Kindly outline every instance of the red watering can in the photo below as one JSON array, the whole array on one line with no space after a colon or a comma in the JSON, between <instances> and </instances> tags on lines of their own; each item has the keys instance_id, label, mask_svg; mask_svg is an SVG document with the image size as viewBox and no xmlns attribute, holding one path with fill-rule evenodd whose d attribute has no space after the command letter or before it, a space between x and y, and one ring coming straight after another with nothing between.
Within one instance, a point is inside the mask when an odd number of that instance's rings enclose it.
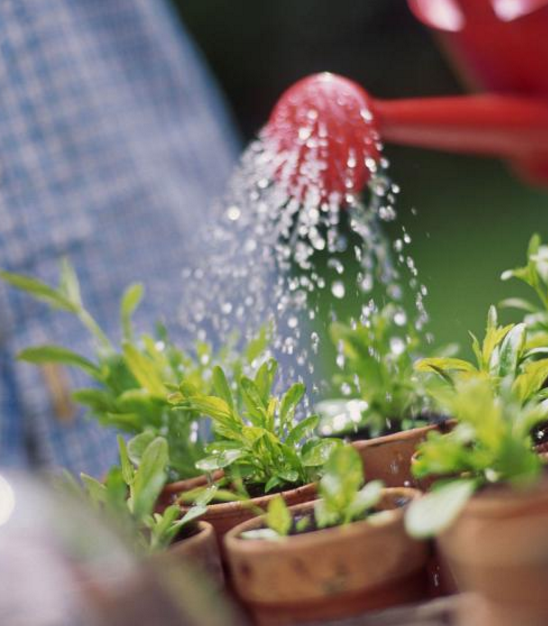
<instances>
[{"instance_id":1,"label":"red watering can","mask_svg":"<svg viewBox=\"0 0 548 626\"><path fill-rule=\"evenodd\" d=\"M273 142L281 164L278 172L291 194L302 199L312 184L319 188L324 199L334 192L342 194L359 192L369 179L380 157L379 142L389 142L463 153L503 157L527 180L548 186L548 0L408 0L409 7L419 19L435 31L468 85L479 93L472 95L388 101L374 99L356 83L333 74L319 74L301 80L284 93L274 109L265 130L265 137Z\"/></svg>"}]
</instances>

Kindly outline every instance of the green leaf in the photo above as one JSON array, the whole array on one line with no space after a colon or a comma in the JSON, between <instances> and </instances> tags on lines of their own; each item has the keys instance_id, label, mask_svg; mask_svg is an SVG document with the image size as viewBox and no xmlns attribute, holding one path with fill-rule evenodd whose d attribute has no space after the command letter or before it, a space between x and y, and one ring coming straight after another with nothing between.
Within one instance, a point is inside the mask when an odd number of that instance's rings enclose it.
<instances>
[{"instance_id":1,"label":"green leaf","mask_svg":"<svg viewBox=\"0 0 548 626\"><path fill-rule=\"evenodd\" d=\"M127 444L127 454L130 460L135 466L139 466L142 458L149 445L153 442L157 435L151 431L144 431L129 440Z\"/></svg>"},{"instance_id":2,"label":"green leaf","mask_svg":"<svg viewBox=\"0 0 548 626\"><path fill-rule=\"evenodd\" d=\"M302 461L302 465L305 467L318 467L323 466L335 448L339 447L342 443L338 440L334 439L322 439L320 440L312 440L303 446Z\"/></svg>"},{"instance_id":3,"label":"green leaf","mask_svg":"<svg viewBox=\"0 0 548 626\"><path fill-rule=\"evenodd\" d=\"M63 258L61 262L60 282L59 291L66 296L68 300L74 304L78 309L82 309L82 302L79 282L75 271L73 267L67 259Z\"/></svg>"},{"instance_id":4,"label":"green leaf","mask_svg":"<svg viewBox=\"0 0 548 626\"><path fill-rule=\"evenodd\" d=\"M509 376L515 376L526 339L527 328L525 324L521 323L513 327L508 333L501 344L499 358L498 375L502 378Z\"/></svg>"},{"instance_id":5,"label":"green leaf","mask_svg":"<svg viewBox=\"0 0 548 626\"><path fill-rule=\"evenodd\" d=\"M105 485L101 483L94 478L86 474L82 473L80 477L92 502L96 506L104 503L106 498L106 489Z\"/></svg>"},{"instance_id":6,"label":"green leaf","mask_svg":"<svg viewBox=\"0 0 548 626\"><path fill-rule=\"evenodd\" d=\"M132 485L134 478L135 471L130 461L129 457L126 443L124 439L120 434L117 437L119 452L121 466L123 479L127 485Z\"/></svg>"},{"instance_id":7,"label":"green leaf","mask_svg":"<svg viewBox=\"0 0 548 626\"><path fill-rule=\"evenodd\" d=\"M219 453L219 454L202 459L196 463L196 468L206 473L210 473L220 469L226 468L239 459L242 455L242 450L230 450L230 449Z\"/></svg>"},{"instance_id":8,"label":"green leaf","mask_svg":"<svg viewBox=\"0 0 548 626\"><path fill-rule=\"evenodd\" d=\"M288 389L282 398L280 406L280 421L283 427L292 423L295 413L297 407L301 401L305 393L306 389L304 383L295 383Z\"/></svg>"},{"instance_id":9,"label":"green leaf","mask_svg":"<svg viewBox=\"0 0 548 626\"><path fill-rule=\"evenodd\" d=\"M212 373L213 381L213 387L216 394L225 401L229 408L232 410L234 409L234 402L232 393L224 372L221 367L215 366Z\"/></svg>"},{"instance_id":10,"label":"green leaf","mask_svg":"<svg viewBox=\"0 0 548 626\"><path fill-rule=\"evenodd\" d=\"M359 491L351 501L346 512L346 522L348 523L356 519L358 519L378 504L382 496L382 491L384 487L382 481L376 480L368 483Z\"/></svg>"},{"instance_id":11,"label":"green leaf","mask_svg":"<svg viewBox=\"0 0 548 626\"><path fill-rule=\"evenodd\" d=\"M530 313L537 313L537 307L527 300L520 298L509 298L500 302L499 305L500 308L511 308L521 310Z\"/></svg>"},{"instance_id":12,"label":"green leaf","mask_svg":"<svg viewBox=\"0 0 548 626\"><path fill-rule=\"evenodd\" d=\"M136 283L127 288L122 298L120 310L121 323L123 331L123 336L126 341L131 341L133 336L132 323L132 316L142 300L144 293L144 288L142 284Z\"/></svg>"},{"instance_id":13,"label":"green leaf","mask_svg":"<svg viewBox=\"0 0 548 626\"><path fill-rule=\"evenodd\" d=\"M18 359L27 362L35 364L57 363L81 369L88 375L97 380L102 380L102 374L100 369L93 363L84 357L68 349L59 346L51 345L44 345L42 346L27 348L21 351L18 355Z\"/></svg>"},{"instance_id":14,"label":"green leaf","mask_svg":"<svg viewBox=\"0 0 548 626\"><path fill-rule=\"evenodd\" d=\"M409 535L418 539L423 539L435 536L448 528L454 522L476 490L476 482L472 480L455 480L440 487L410 504L405 517L405 526Z\"/></svg>"},{"instance_id":15,"label":"green leaf","mask_svg":"<svg viewBox=\"0 0 548 626\"><path fill-rule=\"evenodd\" d=\"M142 456L140 464L135 474L133 483L132 496L133 514L138 521L142 520L145 516L152 514L157 500L167 480L167 475L166 471L169 459L168 456L168 444L164 438L158 437L149 445Z\"/></svg>"},{"instance_id":16,"label":"green leaf","mask_svg":"<svg viewBox=\"0 0 548 626\"><path fill-rule=\"evenodd\" d=\"M276 374L278 365L275 359L269 359L258 370L255 377L255 384L264 406L268 405L268 402Z\"/></svg>"},{"instance_id":17,"label":"green leaf","mask_svg":"<svg viewBox=\"0 0 548 626\"><path fill-rule=\"evenodd\" d=\"M288 535L292 525L292 516L284 500L281 495L276 495L269 503L267 511L266 520L268 527L276 532L279 536L286 536Z\"/></svg>"},{"instance_id":18,"label":"green leaf","mask_svg":"<svg viewBox=\"0 0 548 626\"><path fill-rule=\"evenodd\" d=\"M353 500L364 481L362 460L356 449L349 445L336 448L329 457L324 468L324 474L320 480L319 489L320 496L324 499L328 508L338 512L343 513Z\"/></svg>"},{"instance_id":19,"label":"green leaf","mask_svg":"<svg viewBox=\"0 0 548 626\"><path fill-rule=\"evenodd\" d=\"M201 414L210 417L215 421L217 421L224 425L229 425L232 418L232 414L229 406L223 399L212 396L200 396L193 396L189 399L189 403L192 408Z\"/></svg>"},{"instance_id":20,"label":"green leaf","mask_svg":"<svg viewBox=\"0 0 548 626\"><path fill-rule=\"evenodd\" d=\"M55 289L36 279L18 274L2 271L0 277L9 284L31 295L37 299L46 303L55 308L74 313L79 313L79 307L69 300L66 296Z\"/></svg>"},{"instance_id":21,"label":"green leaf","mask_svg":"<svg viewBox=\"0 0 548 626\"><path fill-rule=\"evenodd\" d=\"M126 342L123 346L123 354L128 367L133 375L142 387L147 390L154 396L164 399L168 393L158 372L151 361L141 353L140 353L136 347L131 344Z\"/></svg>"},{"instance_id":22,"label":"green leaf","mask_svg":"<svg viewBox=\"0 0 548 626\"><path fill-rule=\"evenodd\" d=\"M462 359L454 358L432 357L434 358L425 358L416 362L414 366L417 371L422 372L435 371L439 370L444 371L460 371L474 373L478 370L470 363Z\"/></svg>"},{"instance_id":23,"label":"green leaf","mask_svg":"<svg viewBox=\"0 0 548 626\"><path fill-rule=\"evenodd\" d=\"M524 366L522 373L516 377L512 389L523 404L535 395L542 387L548 377L548 359L542 359L544 360L527 362Z\"/></svg>"},{"instance_id":24,"label":"green leaf","mask_svg":"<svg viewBox=\"0 0 548 626\"><path fill-rule=\"evenodd\" d=\"M318 425L320 420L319 415L312 415L299 422L290 432L285 441L286 445L291 446L295 446L306 436L314 432Z\"/></svg>"}]
</instances>

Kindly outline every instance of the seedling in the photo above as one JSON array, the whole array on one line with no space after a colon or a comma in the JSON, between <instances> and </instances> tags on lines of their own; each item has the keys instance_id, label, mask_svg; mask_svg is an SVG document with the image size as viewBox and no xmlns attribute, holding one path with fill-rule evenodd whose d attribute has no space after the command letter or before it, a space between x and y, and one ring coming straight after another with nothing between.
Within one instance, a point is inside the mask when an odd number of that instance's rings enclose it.
<instances>
[{"instance_id":1,"label":"seedling","mask_svg":"<svg viewBox=\"0 0 548 626\"><path fill-rule=\"evenodd\" d=\"M181 382L179 391L169 396L169 400L175 409L189 410L212 419L214 426L215 440L205 448L209 456L197 462L196 467L207 474L222 469L229 484L233 487L241 486L252 495L260 495L306 484L315 480L320 476L325 462L333 448L340 443L336 440L322 440L313 435L320 419L315 415L306 416L300 422L296 417L296 412L305 395L305 386L299 382L294 384L280 397L272 392L278 365L274 359L269 359L257 371L254 379L243 376L234 384L230 385L222 368L216 365L213 370L213 385L214 395L205 395L186 381Z\"/></svg>"},{"instance_id":2,"label":"seedling","mask_svg":"<svg viewBox=\"0 0 548 626\"><path fill-rule=\"evenodd\" d=\"M439 478L430 494L411 504L406 517L406 526L412 536L419 538L435 535L447 528L454 521L473 494L487 486L501 483L519 487L533 483L538 479L542 470L542 463L538 455L534 452L531 432L534 427L548 419L548 406L544 403L529 403L524 406L505 385L496 393L489 381L474 377L469 380L457 382L456 392L446 396L447 408L458 420L454 430L448 434L430 433L427 440L419 446L417 460L413 468L414 475L419 478L433 476Z\"/></svg>"},{"instance_id":3,"label":"seedling","mask_svg":"<svg viewBox=\"0 0 548 626\"><path fill-rule=\"evenodd\" d=\"M344 358L344 370L335 379L336 386L345 392L345 398L326 400L318 404L317 409L322 416L322 433L326 434L356 431L367 427L371 436L397 431L415 426L427 411L428 403L420 378L413 369L413 353L419 348L419 339L412 325L408 324L404 313L393 305L389 305L371 315L367 323L351 327L341 324L332 324L331 336Z\"/></svg>"},{"instance_id":4,"label":"seedling","mask_svg":"<svg viewBox=\"0 0 548 626\"><path fill-rule=\"evenodd\" d=\"M153 552L165 549L185 530L189 529L194 521L205 513L207 505L199 500L181 519L179 506L171 505L161 514L155 512L156 502L167 480L169 459L167 442L161 436L155 439L143 450L138 468L131 463L124 439L118 436L121 466L112 468L103 483L85 474L81 476L86 494L97 509L102 513L111 516L125 531L128 536L133 537L137 547L142 550Z\"/></svg>"},{"instance_id":5,"label":"seedling","mask_svg":"<svg viewBox=\"0 0 548 626\"><path fill-rule=\"evenodd\" d=\"M501 277L504 281L516 278L522 281L532 289L536 297L535 302L522 298L513 297L500 302L500 307L516 309L525 314L524 321L530 330L527 345L528 350L540 350L542 354L548 354L548 245L543 245L539 235L535 234L530 240L527 253L527 262L526 266L504 271Z\"/></svg>"},{"instance_id":6,"label":"seedling","mask_svg":"<svg viewBox=\"0 0 548 626\"><path fill-rule=\"evenodd\" d=\"M294 520L282 497L276 497L270 502L266 517L266 528L246 532L243 537L247 539L278 539L290 535L308 531L312 527L319 529L350 524L356 521L365 519L372 514L381 497L383 485L381 481L372 481L363 486L364 481L362 461L358 453L352 446L341 446L334 449L325 466L318 490L321 499L317 501L314 507L313 517L301 517Z\"/></svg>"},{"instance_id":7,"label":"seedling","mask_svg":"<svg viewBox=\"0 0 548 626\"><path fill-rule=\"evenodd\" d=\"M91 360L64 347L49 345L28 348L19 353L19 359L36 364L54 362L83 370L96 385L73 392L74 400L88 408L90 414L104 426L119 429L136 437L128 443L128 453L133 462L138 463L143 450L160 434L167 440L169 452L169 480L194 476L199 473L194 464L205 455L203 445L198 433L199 423L195 413L183 407L175 409L166 400L169 393L178 387L181 376L204 395L211 392L211 371L215 363L221 363L237 373L256 359L266 347L268 335L264 329L238 357L234 349L235 338L216 354L207 343L197 342L193 356L177 348L163 326L158 324L155 336L145 334L136 339L131 319L142 298L144 291L142 285L134 284L127 289L121 300L120 317L123 338L121 350L114 346L84 305L77 276L69 263L65 260L62 264L59 286L52 287L34 278L5 272L0 275L6 282L57 309L75 315L82 323L94 340L95 358Z\"/></svg>"},{"instance_id":8,"label":"seedling","mask_svg":"<svg viewBox=\"0 0 548 626\"><path fill-rule=\"evenodd\" d=\"M524 404L536 397L543 398L539 394L548 375L548 351L531 350L528 346L528 326L524 323L499 326L496 307L491 306L488 313L486 333L482 343L472 334L472 347L475 355L476 363L457 358L428 358L418 361L415 367L418 372L435 373L452 388L459 382L473 379L489 381L495 391L499 389L504 380L506 385L511 384L512 390L518 399Z\"/></svg>"}]
</instances>

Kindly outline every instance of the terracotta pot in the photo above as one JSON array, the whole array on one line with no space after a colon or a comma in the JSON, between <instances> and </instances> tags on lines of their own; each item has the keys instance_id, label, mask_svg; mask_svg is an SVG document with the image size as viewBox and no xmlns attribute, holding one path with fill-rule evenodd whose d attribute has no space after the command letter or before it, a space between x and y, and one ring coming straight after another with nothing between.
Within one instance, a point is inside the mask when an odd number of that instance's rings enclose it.
<instances>
[{"instance_id":1,"label":"terracotta pot","mask_svg":"<svg viewBox=\"0 0 548 626\"><path fill-rule=\"evenodd\" d=\"M444 432L452 427L453 422L448 421L442 424L413 429L369 440L353 442L353 445L361 455L367 481L377 479L382 480L387 487L397 487L406 486L415 487L417 484L411 473L411 459L416 450L417 446L425 440L429 432L436 430Z\"/></svg>"},{"instance_id":2,"label":"terracotta pot","mask_svg":"<svg viewBox=\"0 0 548 626\"><path fill-rule=\"evenodd\" d=\"M177 541L171 545L168 551L169 555L184 564L190 564L191 567L205 574L207 578L219 588L224 586L224 578L218 545L213 527L208 523L204 521L198 521L198 532L190 537Z\"/></svg>"},{"instance_id":3,"label":"terracotta pot","mask_svg":"<svg viewBox=\"0 0 548 626\"><path fill-rule=\"evenodd\" d=\"M438 543L461 589L476 592L482 600L481 626L544 626L548 623L548 488L548 480L544 479L533 489L519 491L501 487L489 489L473 498L450 529L439 537ZM465 614L461 623L471 626L480 625L474 614Z\"/></svg>"},{"instance_id":4,"label":"terracotta pot","mask_svg":"<svg viewBox=\"0 0 548 626\"><path fill-rule=\"evenodd\" d=\"M397 502L401 497L414 498L420 494L415 489L385 489L379 509L392 511L390 518L380 525L373 525L366 521L356 522L348 526L325 529L289 537L279 541L247 540L239 538L242 532L260 527L265 523L261 517L246 522L233 529L225 538L225 547L233 586L237 594L252 614L259 626L282 626L321 619L338 619L376 609L417 601L426 597L426 566L428 555L428 545L415 541L406 535L403 524L403 510L397 507ZM308 503L291 508L294 513L312 512L314 504Z\"/></svg>"}]
</instances>

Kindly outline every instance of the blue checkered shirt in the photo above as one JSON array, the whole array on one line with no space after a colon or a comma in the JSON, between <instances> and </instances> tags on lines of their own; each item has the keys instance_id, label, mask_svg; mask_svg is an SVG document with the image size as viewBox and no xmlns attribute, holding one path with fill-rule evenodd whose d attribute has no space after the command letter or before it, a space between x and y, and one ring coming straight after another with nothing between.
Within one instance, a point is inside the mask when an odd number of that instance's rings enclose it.
<instances>
[{"instance_id":1,"label":"blue checkered shirt","mask_svg":"<svg viewBox=\"0 0 548 626\"><path fill-rule=\"evenodd\" d=\"M52 283L57 281L59 257L68 256L81 277L83 297L89 309L113 340L118 338L118 301L126 285L141 280L148 291L136 322L149 331L157 318L170 316L176 309L185 288L181 276L196 229L205 216L214 196L220 194L232 167L237 146L219 94L187 34L162 0L0 0L0 268L30 274ZM52 312L29 297L0 284L0 466L63 466L75 472L102 473L116 458L115 436L80 413L70 420L60 419L54 410L51 387L40 368L14 361L22 347L55 342L86 354L93 352L90 340L77 321L68 314ZM73 387L90 385L81 374L69 372L69 384Z\"/></svg>"}]
</instances>

